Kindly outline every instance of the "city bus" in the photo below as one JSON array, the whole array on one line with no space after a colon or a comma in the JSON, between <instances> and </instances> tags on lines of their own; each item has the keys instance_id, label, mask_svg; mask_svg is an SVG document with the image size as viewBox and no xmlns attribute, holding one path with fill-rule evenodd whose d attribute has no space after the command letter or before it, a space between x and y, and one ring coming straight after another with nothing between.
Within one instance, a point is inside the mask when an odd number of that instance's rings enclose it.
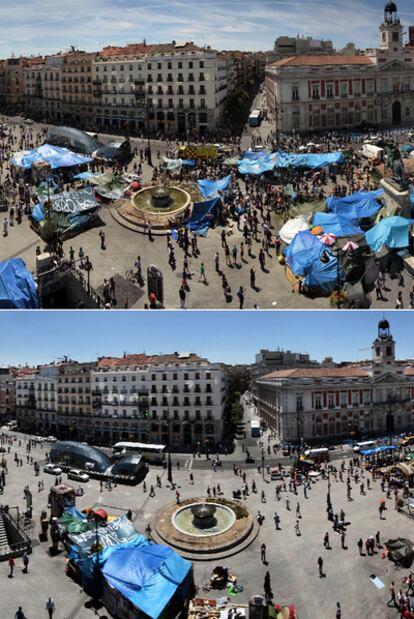
<instances>
[{"instance_id":1,"label":"city bus","mask_svg":"<svg viewBox=\"0 0 414 619\"><path fill-rule=\"evenodd\" d=\"M262 115L260 110L253 110L250 114L248 120L248 125L252 127L256 127L260 126L262 118Z\"/></svg>"},{"instance_id":2,"label":"city bus","mask_svg":"<svg viewBox=\"0 0 414 619\"><path fill-rule=\"evenodd\" d=\"M329 461L329 449L327 448L318 448L316 449L309 449L304 452L305 457L310 459L314 461L315 463L319 463Z\"/></svg>"},{"instance_id":3,"label":"city bus","mask_svg":"<svg viewBox=\"0 0 414 619\"><path fill-rule=\"evenodd\" d=\"M251 437L260 437L261 435L261 425L260 420L256 419L257 420L253 419L250 423L251 431Z\"/></svg>"},{"instance_id":4,"label":"city bus","mask_svg":"<svg viewBox=\"0 0 414 619\"><path fill-rule=\"evenodd\" d=\"M357 442L353 449L355 452L359 452L366 449L370 449L376 447L378 443L374 440L368 440L361 442Z\"/></svg>"},{"instance_id":5,"label":"city bus","mask_svg":"<svg viewBox=\"0 0 414 619\"><path fill-rule=\"evenodd\" d=\"M113 457L120 458L129 453L137 453L142 456L144 461L154 464L164 464L166 459L166 446L161 444L151 444L135 442L118 442L113 447Z\"/></svg>"}]
</instances>

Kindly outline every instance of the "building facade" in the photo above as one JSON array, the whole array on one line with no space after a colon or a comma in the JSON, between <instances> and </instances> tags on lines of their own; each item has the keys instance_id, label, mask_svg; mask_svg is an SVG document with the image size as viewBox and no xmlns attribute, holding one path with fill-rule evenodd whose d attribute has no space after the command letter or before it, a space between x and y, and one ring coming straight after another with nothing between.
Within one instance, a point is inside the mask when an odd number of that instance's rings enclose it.
<instances>
[{"instance_id":1,"label":"building facade","mask_svg":"<svg viewBox=\"0 0 414 619\"><path fill-rule=\"evenodd\" d=\"M64 58L63 54L44 58L29 59L24 69L24 104L27 115L35 119L57 121L61 120L61 70Z\"/></svg>"},{"instance_id":2,"label":"building facade","mask_svg":"<svg viewBox=\"0 0 414 619\"><path fill-rule=\"evenodd\" d=\"M414 366L398 362L395 357L395 342L390 332L390 325L385 319L378 324L378 334L372 346L372 362L336 367L307 368L275 371L257 380L256 402L259 415L282 440L315 442L354 435L384 435L411 430L414 423Z\"/></svg>"},{"instance_id":3,"label":"building facade","mask_svg":"<svg viewBox=\"0 0 414 619\"><path fill-rule=\"evenodd\" d=\"M25 370L19 372L16 378L16 417L19 429L26 432L42 433L47 434L55 426L57 419L57 414L56 397L59 371L59 366L54 364L44 366L29 371Z\"/></svg>"},{"instance_id":4,"label":"building facade","mask_svg":"<svg viewBox=\"0 0 414 619\"><path fill-rule=\"evenodd\" d=\"M95 117L93 105L94 101L92 87L92 64L96 56L96 53L88 53L81 51L77 51L73 50L64 55L61 67L61 117L64 124L88 127L94 126L95 122Z\"/></svg>"},{"instance_id":5,"label":"building facade","mask_svg":"<svg viewBox=\"0 0 414 619\"><path fill-rule=\"evenodd\" d=\"M273 115L277 130L289 132L296 131L301 132L353 128L366 124L379 127L407 125L414 122L414 36L411 29L407 44L403 35L403 27L398 16L396 4L388 1L384 10L384 19L380 27L380 48L366 50L362 53L353 55L298 55L281 59L267 66L265 84L268 108Z\"/></svg>"},{"instance_id":6,"label":"building facade","mask_svg":"<svg viewBox=\"0 0 414 619\"><path fill-rule=\"evenodd\" d=\"M13 368L5 367L0 368L0 422L8 421L15 417L16 400L15 393L15 374Z\"/></svg>"},{"instance_id":7,"label":"building facade","mask_svg":"<svg viewBox=\"0 0 414 619\"><path fill-rule=\"evenodd\" d=\"M170 355L149 356L145 355L128 355L122 358L101 358L91 376L92 394L92 411L97 444L110 444L124 440L168 444L174 449L191 451L197 448L218 448L223 438L224 411L226 402L226 380L220 364L213 364L193 354L176 354Z\"/></svg>"},{"instance_id":8,"label":"building facade","mask_svg":"<svg viewBox=\"0 0 414 619\"><path fill-rule=\"evenodd\" d=\"M225 103L234 86L233 59L206 48L200 48L192 43L179 44L174 41L170 44L156 45L130 45L124 48L104 48L93 62L93 94L97 128L127 129L140 132L146 130L167 135L186 135L191 138L217 128L223 118Z\"/></svg>"}]
</instances>

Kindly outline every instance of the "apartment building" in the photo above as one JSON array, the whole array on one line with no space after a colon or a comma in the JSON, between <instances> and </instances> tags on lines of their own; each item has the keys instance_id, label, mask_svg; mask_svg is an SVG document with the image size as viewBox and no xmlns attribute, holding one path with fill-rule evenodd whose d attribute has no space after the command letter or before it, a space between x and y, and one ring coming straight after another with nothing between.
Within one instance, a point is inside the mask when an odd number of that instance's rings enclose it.
<instances>
[{"instance_id":1,"label":"apartment building","mask_svg":"<svg viewBox=\"0 0 414 619\"><path fill-rule=\"evenodd\" d=\"M61 66L61 117L64 124L91 127L95 126L94 103L92 88L92 63L96 57L96 53L88 53L72 49L72 50L64 55L63 62Z\"/></svg>"},{"instance_id":2,"label":"apartment building","mask_svg":"<svg viewBox=\"0 0 414 619\"><path fill-rule=\"evenodd\" d=\"M34 369L24 369L18 372L15 383L16 387L16 417L19 429L26 432L42 433L47 434L51 428L55 426L57 417L56 402L56 398L59 370L59 365L55 364L51 364Z\"/></svg>"},{"instance_id":3,"label":"apartment building","mask_svg":"<svg viewBox=\"0 0 414 619\"><path fill-rule=\"evenodd\" d=\"M176 353L169 355L127 355L121 358L100 358L91 374L93 419L96 443L109 444L124 440L169 444L172 449L194 450L198 447L215 449L219 446L223 438L223 419L227 393L225 375L220 364L212 364L208 360L189 353Z\"/></svg>"},{"instance_id":4,"label":"apartment building","mask_svg":"<svg viewBox=\"0 0 414 619\"><path fill-rule=\"evenodd\" d=\"M14 368L6 367L0 367L0 421L9 420L15 416L15 408L16 404L15 391L15 377Z\"/></svg>"}]
</instances>

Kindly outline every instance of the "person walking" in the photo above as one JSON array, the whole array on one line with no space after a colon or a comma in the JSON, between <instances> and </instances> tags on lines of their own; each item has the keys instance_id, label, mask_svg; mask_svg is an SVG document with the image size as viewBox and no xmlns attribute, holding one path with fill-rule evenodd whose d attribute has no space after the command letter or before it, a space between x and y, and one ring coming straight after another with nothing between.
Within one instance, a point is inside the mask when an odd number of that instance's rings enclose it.
<instances>
[{"instance_id":1,"label":"person walking","mask_svg":"<svg viewBox=\"0 0 414 619\"><path fill-rule=\"evenodd\" d=\"M399 291L397 296L395 308L396 310L403 309L403 300L402 291Z\"/></svg>"},{"instance_id":2,"label":"person walking","mask_svg":"<svg viewBox=\"0 0 414 619\"><path fill-rule=\"evenodd\" d=\"M359 538L357 542L358 549L359 551L359 555L362 556L363 554L362 549L363 551L363 542L362 538Z\"/></svg>"},{"instance_id":3,"label":"person walking","mask_svg":"<svg viewBox=\"0 0 414 619\"><path fill-rule=\"evenodd\" d=\"M9 557L8 563L9 567L9 573L8 577L11 578L13 578L14 571L15 565L15 561L13 557Z\"/></svg>"},{"instance_id":4,"label":"person walking","mask_svg":"<svg viewBox=\"0 0 414 619\"><path fill-rule=\"evenodd\" d=\"M280 530L280 517L278 513L276 512L275 511L274 518L275 526L276 530Z\"/></svg>"},{"instance_id":5,"label":"person walking","mask_svg":"<svg viewBox=\"0 0 414 619\"><path fill-rule=\"evenodd\" d=\"M101 229L99 232L100 242L100 248L101 250L105 250L106 249L105 240L105 231L104 233Z\"/></svg>"},{"instance_id":6,"label":"person walking","mask_svg":"<svg viewBox=\"0 0 414 619\"><path fill-rule=\"evenodd\" d=\"M46 608L48 612L49 618L50 619L52 619L55 609L55 604L53 598L49 597L46 603Z\"/></svg>"},{"instance_id":7,"label":"person walking","mask_svg":"<svg viewBox=\"0 0 414 619\"><path fill-rule=\"evenodd\" d=\"M263 564L265 564L267 563L266 558L266 544L264 543L262 543L261 548L261 560Z\"/></svg>"},{"instance_id":8,"label":"person walking","mask_svg":"<svg viewBox=\"0 0 414 619\"><path fill-rule=\"evenodd\" d=\"M25 574L29 573L28 572L29 560L29 558L26 552L23 555L22 560L23 564L23 568L22 572Z\"/></svg>"},{"instance_id":9,"label":"person walking","mask_svg":"<svg viewBox=\"0 0 414 619\"><path fill-rule=\"evenodd\" d=\"M318 568L319 572L319 576L321 579L324 575L323 570L323 561L322 557L319 557L317 561Z\"/></svg>"},{"instance_id":10,"label":"person walking","mask_svg":"<svg viewBox=\"0 0 414 619\"><path fill-rule=\"evenodd\" d=\"M256 287L256 272L254 268L255 267L251 267L250 272L250 287L254 289L255 291Z\"/></svg>"},{"instance_id":11,"label":"person walking","mask_svg":"<svg viewBox=\"0 0 414 619\"><path fill-rule=\"evenodd\" d=\"M203 283L207 284L205 266L203 262L201 262L200 266L199 277L199 281L202 281Z\"/></svg>"},{"instance_id":12,"label":"person walking","mask_svg":"<svg viewBox=\"0 0 414 619\"><path fill-rule=\"evenodd\" d=\"M299 525L299 521L297 518L295 525L295 531L297 536L301 536L301 534Z\"/></svg>"},{"instance_id":13,"label":"person walking","mask_svg":"<svg viewBox=\"0 0 414 619\"><path fill-rule=\"evenodd\" d=\"M346 549L345 542L346 535L344 530L342 530L341 535L341 545L342 549Z\"/></svg>"},{"instance_id":14,"label":"person walking","mask_svg":"<svg viewBox=\"0 0 414 619\"><path fill-rule=\"evenodd\" d=\"M387 602L387 606L390 606L391 602L394 607L397 607L396 598L395 585L394 581L392 581L389 590L390 598Z\"/></svg>"},{"instance_id":15,"label":"person walking","mask_svg":"<svg viewBox=\"0 0 414 619\"><path fill-rule=\"evenodd\" d=\"M183 285L180 286L179 293L180 303L181 309L185 309L186 297L186 293L185 289Z\"/></svg>"},{"instance_id":16,"label":"person walking","mask_svg":"<svg viewBox=\"0 0 414 619\"><path fill-rule=\"evenodd\" d=\"M330 533L326 532L324 537L323 544L325 549L330 549L329 534Z\"/></svg>"},{"instance_id":17,"label":"person walking","mask_svg":"<svg viewBox=\"0 0 414 619\"><path fill-rule=\"evenodd\" d=\"M272 592L270 578L270 574L267 570L265 575L264 582L264 589L266 601L269 606L272 602L273 595Z\"/></svg>"},{"instance_id":18,"label":"person walking","mask_svg":"<svg viewBox=\"0 0 414 619\"><path fill-rule=\"evenodd\" d=\"M21 606L19 606L18 609L15 614L15 619L26 619L26 617Z\"/></svg>"},{"instance_id":19,"label":"person walking","mask_svg":"<svg viewBox=\"0 0 414 619\"><path fill-rule=\"evenodd\" d=\"M241 310L243 309L244 301L244 291L243 286L240 286L237 292L237 296L239 300L239 309Z\"/></svg>"},{"instance_id":20,"label":"person walking","mask_svg":"<svg viewBox=\"0 0 414 619\"><path fill-rule=\"evenodd\" d=\"M336 605L336 619L341 619L342 614L341 611L341 606L340 602L337 602Z\"/></svg>"}]
</instances>

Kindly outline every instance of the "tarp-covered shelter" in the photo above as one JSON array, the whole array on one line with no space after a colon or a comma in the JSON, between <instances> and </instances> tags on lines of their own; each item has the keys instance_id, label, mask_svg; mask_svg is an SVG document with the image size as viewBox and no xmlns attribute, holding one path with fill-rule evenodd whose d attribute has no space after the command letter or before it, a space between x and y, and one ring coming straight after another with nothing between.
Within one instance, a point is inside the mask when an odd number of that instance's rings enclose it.
<instances>
[{"instance_id":1,"label":"tarp-covered shelter","mask_svg":"<svg viewBox=\"0 0 414 619\"><path fill-rule=\"evenodd\" d=\"M0 309L36 309L40 308L40 300L36 284L31 273L26 269L24 261L20 258L14 258L0 263Z\"/></svg>"},{"instance_id":2,"label":"tarp-covered shelter","mask_svg":"<svg viewBox=\"0 0 414 619\"><path fill-rule=\"evenodd\" d=\"M348 196L342 197L329 197L326 202L328 209L332 212L337 214L342 217L352 220L357 220L371 217L377 214L382 205L378 202L378 198L384 194L384 192L381 188L380 190L368 192L358 192Z\"/></svg>"},{"instance_id":3,"label":"tarp-covered shelter","mask_svg":"<svg viewBox=\"0 0 414 619\"><path fill-rule=\"evenodd\" d=\"M280 228L279 235L283 242L287 244L291 242L298 232L310 229L310 223L311 215L306 215L302 214L297 217L289 220Z\"/></svg>"},{"instance_id":4,"label":"tarp-covered shelter","mask_svg":"<svg viewBox=\"0 0 414 619\"><path fill-rule=\"evenodd\" d=\"M56 169L66 167L71 167L88 163L93 160L89 157L75 153L66 148L55 146L49 144L45 144L37 148L17 153L11 160L11 164L21 168L29 170L33 164L40 161L44 161L50 165L52 169Z\"/></svg>"},{"instance_id":5,"label":"tarp-covered shelter","mask_svg":"<svg viewBox=\"0 0 414 619\"><path fill-rule=\"evenodd\" d=\"M241 174L251 174L255 175L278 168L280 169L289 168L296 169L301 168L314 169L314 170L333 165L344 164L345 158L342 152L338 152L311 154L298 154L281 151L277 151L270 153L263 151L256 152L250 151L246 151L238 164L238 169Z\"/></svg>"},{"instance_id":6,"label":"tarp-covered shelter","mask_svg":"<svg viewBox=\"0 0 414 619\"><path fill-rule=\"evenodd\" d=\"M206 202L194 203L191 216L186 225L187 228L201 236L206 236L210 227L214 225L217 219L219 210L221 206L221 202L220 198L215 198Z\"/></svg>"},{"instance_id":7,"label":"tarp-covered shelter","mask_svg":"<svg viewBox=\"0 0 414 619\"><path fill-rule=\"evenodd\" d=\"M382 220L367 232L365 234L367 244L375 251L380 251L384 245L391 249L398 248L404 248L409 246L409 229L414 220L396 216L383 218Z\"/></svg>"},{"instance_id":8,"label":"tarp-covered shelter","mask_svg":"<svg viewBox=\"0 0 414 619\"><path fill-rule=\"evenodd\" d=\"M324 233L329 233L333 234L337 237L346 237L361 234L363 234L363 230L358 225L356 221L341 216L335 213L322 213L318 212L314 214L313 221L313 226L320 226L323 230Z\"/></svg>"},{"instance_id":9,"label":"tarp-covered shelter","mask_svg":"<svg viewBox=\"0 0 414 619\"><path fill-rule=\"evenodd\" d=\"M102 568L102 573L107 582L127 599L142 613L152 619L157 619L164 611L180 587L183 586L182 598L183 602L190 591L190 584L187 579L191 575L192 563L181 557L171 547L149 543L140 545L117 547L112 550Z\"/></svg>"},{"instance_id":10,"label":"tarp-covered shelter","mask_svg":"<svg viewBox=\"0 0 414 619\"><path fill-rule=\"evenodd\" d=\"M410 568L413 562L414 558L414 545L412 541L406 538L398 538L396 539L391 539L384 543L388 551L388 557L394 562L398 565L406 569Z\"/></svg>"},{"instance_id":11,"label":"tarp-covered shelter","mask_svg":"<svg viewBox=\"0 0 414 619\"><path fill-rule=\"evenodd\" d=\"M333 256L322 242L308 231L307 230L297 233L289 246L285 250L286 261L289 267L294 274L303 278L303 284L308 287L319 287L323 292L328 293L332 292L335 288L337 284L338 272L338 267L340 282L343 278L342 269L338 266L338 262L337 258ZM324 253L324 259L321 258Z\"/></svg>"},{"instance_id":12,"label":"tarp-covered shelter","mask_svg":"<svg viewBox=\"0 0 414 619\"><path fill-rule=\"evenodd\" d=\"M201 193L204 198L214 198L219 196L221 192L227 190L230 184L231 180L231 174L217 181L213 181L206 179L201 180L197 181L199 189Z\"/></svg>"}]
</instances>

